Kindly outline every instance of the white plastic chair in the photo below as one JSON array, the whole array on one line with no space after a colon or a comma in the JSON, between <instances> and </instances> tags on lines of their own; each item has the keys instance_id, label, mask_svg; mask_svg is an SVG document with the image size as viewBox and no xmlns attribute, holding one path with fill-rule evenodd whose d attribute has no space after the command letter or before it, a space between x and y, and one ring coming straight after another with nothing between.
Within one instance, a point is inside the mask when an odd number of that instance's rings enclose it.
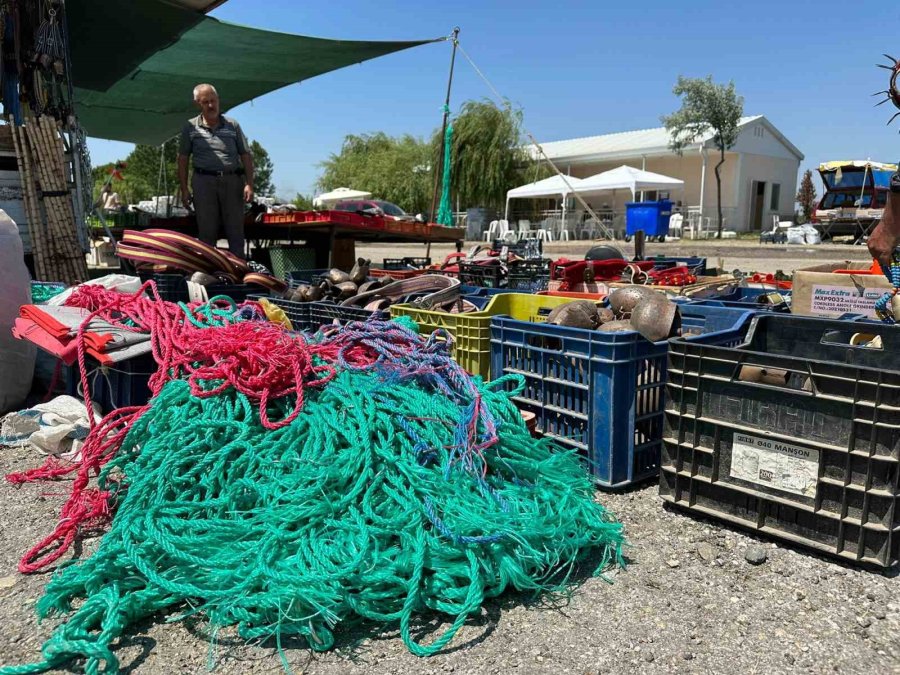
<instances>
[{"instance_id":1,"label":"white plastic chair","mask_svg":"<svg viewBox=\"0 0 900 675\"><path fill-rule=\"evenodd\" d=\"M545 220L542 224L541 228L537 230L536 235L537 239L549 242L553 242L553 231L557 225L557 219L553 218Z\"/></svg>"},{"instance_id":2,"label":"white plastic chair","mask_svg":"<svg viewBox=\"0 0 900 675\"><path fill-rule=\"evenodd\" d=\"M531 228L531 221L526 219L520 219L517 223L517 238L519 241L538 238L537 232Z\"/></svg>"},{"instance_id":3,"label":"white plastic chair","mask_svg":"<svg viewBox=\"0 0 900 675\"><path fill-rule=\"evenodd\" d=\"M498 222L497 239L506 240L510 233L509 221L501 218Z\"/></svg>"},{"instance_id":4,"label":"white plastic chair","mask_svg":"<svg viewBox=\"0 0 900 675\"><path fill-rule=\"evenodd\" d=\"M497 230L499 229L499 220L494 220L490 222L488 229L484 232L484 241L489 242L493 241L497 234Z\"/></svg>"},{"instance_id":5,"label":"white plastic chair","mask_svg":"<svg viewBox=\"0 0 900 675\"><path fill-rule=\"evenodd\" d=\"M558 221L558 226L555 233L556 238L560 241L570 241L570 233L568 227L568 223L572 219L571 215ZM551 237L553 234L551 231Z\"/></svg>"},{"instance_id":6,"label":"white plastic chair","mask_svg":"<svg viewBox=\"0 0 900 675\"><path fill-rule=\"evenodd\" d=\"M683 214L677 213L670 216L668 231L670 236L674 238L681 238L683 229Z\"/></svg>"}]
</instances>

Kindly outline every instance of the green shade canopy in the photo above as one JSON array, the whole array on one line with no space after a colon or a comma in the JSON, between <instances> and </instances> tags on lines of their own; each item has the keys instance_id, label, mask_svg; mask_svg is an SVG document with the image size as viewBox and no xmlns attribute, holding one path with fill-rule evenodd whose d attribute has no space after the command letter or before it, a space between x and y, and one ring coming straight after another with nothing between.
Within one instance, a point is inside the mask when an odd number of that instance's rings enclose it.
<instances>
[{"instance_id":1,"label":"green shade canopy","mask_svg":"<svg viewBox=\"0 0 900 675\"><path fill-rule=\"evenodd\" d=\"M108 0L68 0L65 6L66 18L70 36L70 52L75 82L79 88L106 91L120 79L129 75L156 52L177 40L179 36L205 19L205 14L165 0L131 0L111 4Z\"/></svg>"},{"instance_id":2,"label":"green shade canopy","mask_svg":"<svg viewBox=\"0 0 900 675\"><path fill-rule=\"evenodd\" d=\"M183 10L190 18L174 16L169 6L164 15L169 19L163 30L155 22L147 28L157 34L184 29L173 43L140 60L140 55L147 51L149 40L128 53L130 59L141 61L104 90L98 89L104 84L100 78L79 75L79 64L94 63L102 69L99 53L89 58L85 47L78 53L74 45L80 41L70 12L70 31L73 36L73 69L76 83L75 96L78 118L89 136L157 146L175 135L188 118L197 114L190 95L198 82L211 82L220 93L222 110L227 110L247 101L290 84L400 50L445 39L383 42L331 40L273 32L230 24ZM131 31L138 41L142 28L133 25ZM116 51L109 51L110 64L116 61ZM100 39L94 50L104 50L104 41Z\"/></svg>"}]
</instances>

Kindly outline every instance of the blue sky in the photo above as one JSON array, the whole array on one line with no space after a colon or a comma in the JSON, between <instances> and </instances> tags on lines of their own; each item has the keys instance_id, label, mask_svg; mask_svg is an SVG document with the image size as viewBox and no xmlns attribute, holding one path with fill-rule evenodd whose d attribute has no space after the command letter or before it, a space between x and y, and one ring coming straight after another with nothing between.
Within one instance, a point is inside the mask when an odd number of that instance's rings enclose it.
<instances>
[{"instance_id":1,"label":"blue sky","mask_svg":"<svg viewBox=\"0 0 900 675\"><path fill-rule=\"evenodd\" d=\"M659 126L659 117L679 107L670 90L679 74L734 80L745 101L745 114L765 114L806 156L802 169L831 159L872 159L895 162L900 156L900 119L890 128L884 125L893 111L888 104L876 109L871 94L887 85L887 71L875 68L884 52L900 57L900 5L888 2L661 2L505 2L459 0L439 3L357 0L327 3L286 0L231 0L211 14L222 20L285 32L344 39L418 39L446 35L458 24L463 47L503 94L524 109L526 126L542 141ZM312 193L320 162L338 150L345 134L378 131L426 136L439 124L450 53L449 42L400 52L294 85L232 110L248 136L261 142L273 158L278 194ZM455 111L463 100L490 96L490 92L464 59L457 61L451 107ZM131 145L90 139L91 158L96 165L126 155Z\"/></svg>"}]
</instances>

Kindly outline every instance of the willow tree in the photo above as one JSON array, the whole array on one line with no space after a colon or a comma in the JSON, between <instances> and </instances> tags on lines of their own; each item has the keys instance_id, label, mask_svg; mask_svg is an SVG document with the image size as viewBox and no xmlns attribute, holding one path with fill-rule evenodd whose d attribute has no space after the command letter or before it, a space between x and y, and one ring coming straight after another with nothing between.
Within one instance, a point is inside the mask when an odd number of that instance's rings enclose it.
<instances>
[{"instance_id":1,"label":"willow tree","mask_svg":"<svg viewBox=\"0 0 900 675\"><path fill-rule=\"evenodd\" d=\"M430 146L422 140L410 135L392 137L382 132L372 134L352 135L345 136L340 153L334 154L320 164L322 172L317 182L317 189L328 192L341 186L371 192L374 197L394 203L412 213L422 212L429 208L432 194Z\"/></svg>"},{"instance_id":2,"label":"willow tree","mask_svg":"<svg viewBox=\"0 0 900 675\"><path fill-rule=\"evenodd\" d=\"M739 122L743 113L743 98L737 94L733 80L726 85L715 84L711 75L704 78L685 78L680 75L672 92L682 100L682 107L673 114L660 118L671 135L670 148L680 155L685 148L707 134L712 133L712 141L720 153L720 158L715 167L717 190L717 237L721 238L723 223L721 188L721 168L725 162L725 152L736 143L739 130Z\"/></svg>"},{"instance_id":3,"label":"willow tree","mask_svg":"<svg viewBox=\"0 0 900 675\"><path fill-rule=\"evenodd\" d=\"M496 209L502 208L507 191L521 183L530 159L523 148L520 134L522 119L521 111L509 107L501 108L489 101L466 101L453 121L454 128L451 159L451 189L455 200L467 207L480 206ZM432 145L436 157L443 141L438 130L434 137Z\"/></svg>"}]
</instances>

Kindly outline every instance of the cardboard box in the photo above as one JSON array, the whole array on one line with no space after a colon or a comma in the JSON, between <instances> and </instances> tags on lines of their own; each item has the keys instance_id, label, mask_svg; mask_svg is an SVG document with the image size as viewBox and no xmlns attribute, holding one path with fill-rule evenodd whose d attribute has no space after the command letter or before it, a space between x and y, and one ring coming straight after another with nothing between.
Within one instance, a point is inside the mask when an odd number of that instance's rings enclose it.
<instances>
[{"instance_id":1,"label":"cardboard box","mask_svg":"<svg viewBox=\"0 0 900 675\"><path fill-rule=\"evenodd\" d=\"M846 313L853 313L875 318L874 305L876 300L893 287L883 275L868 273L871 263L846 261L837 263L828 263L795 270L793 278L793 286L791 306L793 314L826 317L838 317ZM858 274L835 273L836 270L859 270Z\"/></svg>"}]
</instances>

